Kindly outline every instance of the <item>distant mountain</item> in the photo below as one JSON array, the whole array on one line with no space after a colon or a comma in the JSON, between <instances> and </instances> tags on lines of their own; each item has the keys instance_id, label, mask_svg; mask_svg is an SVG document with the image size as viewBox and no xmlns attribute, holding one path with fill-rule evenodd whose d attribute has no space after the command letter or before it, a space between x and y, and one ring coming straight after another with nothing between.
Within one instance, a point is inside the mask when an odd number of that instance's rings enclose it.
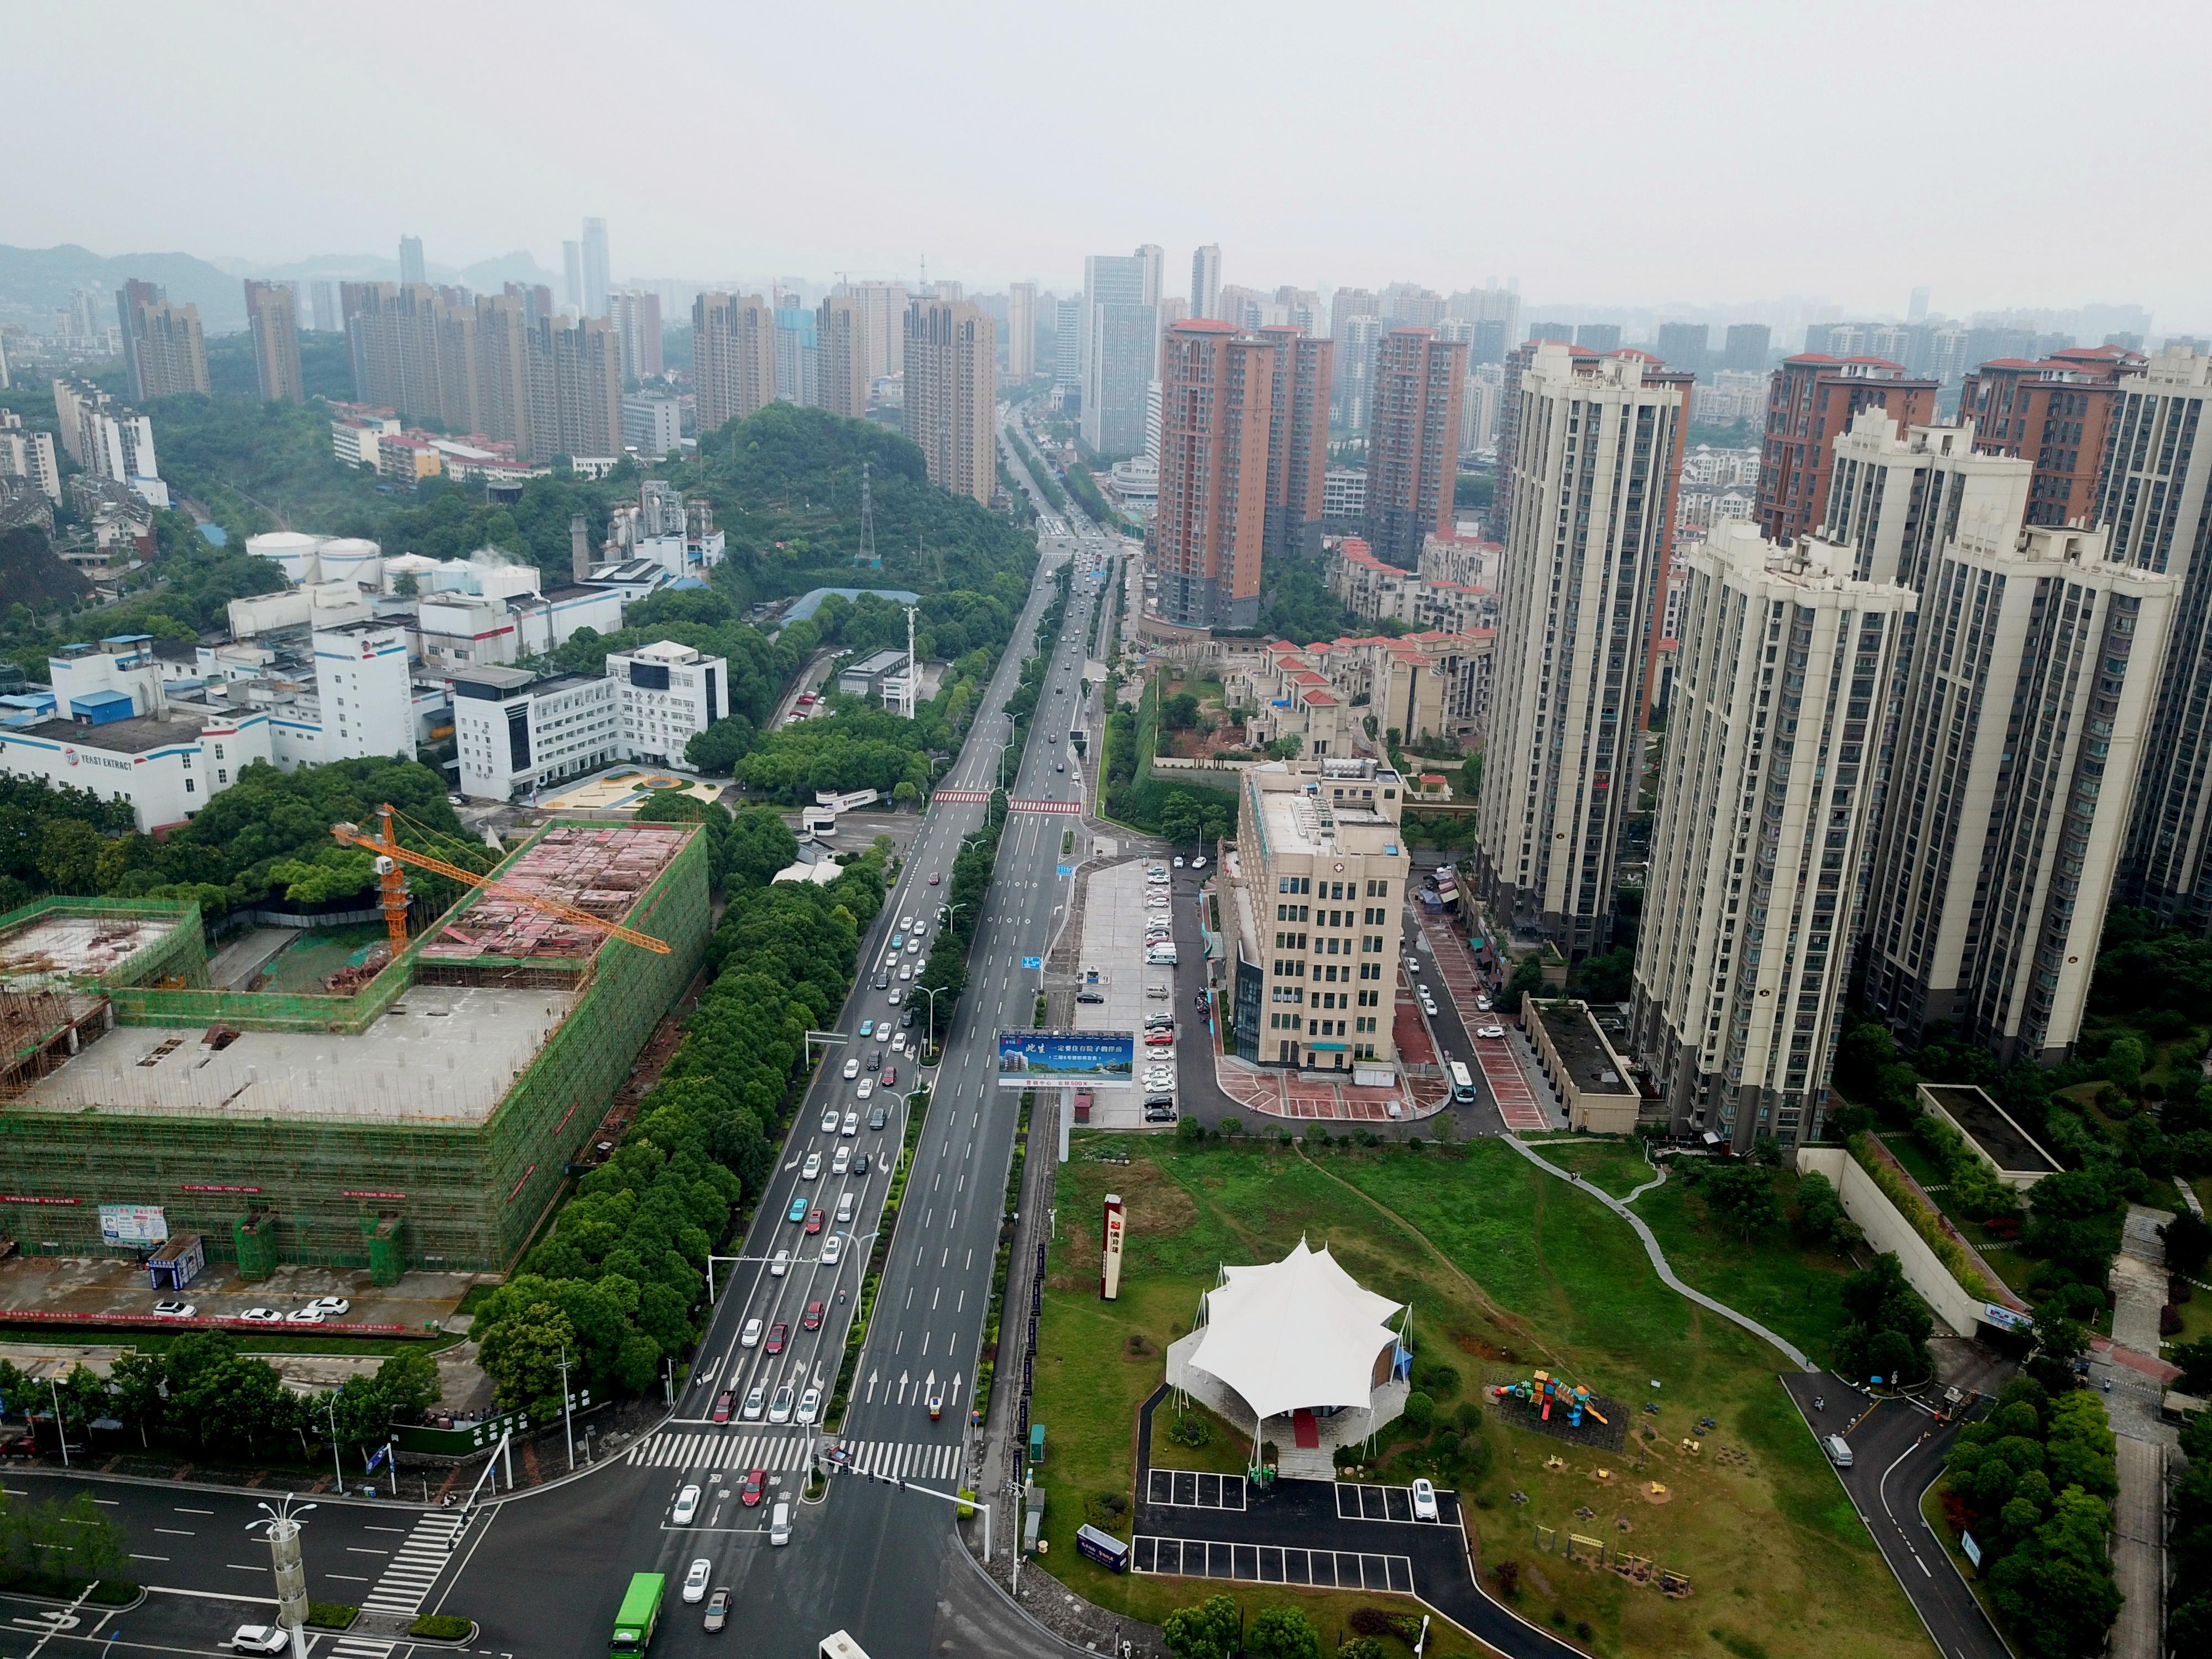
<instances>
[{"instance_id":1,"label":"distant mountain","mask_svg":"<svg viewBox=\"0 0 2212 1659\"><path fill-rule=\"evenodd\" d=\"M242 330L246 325L243 291L239 279L208 261L181 252L138 253L104 258L75 244L36 250L0 245L0 316L25 320L38 319L69 305L71 289L90 289L104 296L103 319L113 321L113 295L127 279L136 278L164 285L173 302L198 304L206 331L216 333Z\"/></svg>"}]
</instances>

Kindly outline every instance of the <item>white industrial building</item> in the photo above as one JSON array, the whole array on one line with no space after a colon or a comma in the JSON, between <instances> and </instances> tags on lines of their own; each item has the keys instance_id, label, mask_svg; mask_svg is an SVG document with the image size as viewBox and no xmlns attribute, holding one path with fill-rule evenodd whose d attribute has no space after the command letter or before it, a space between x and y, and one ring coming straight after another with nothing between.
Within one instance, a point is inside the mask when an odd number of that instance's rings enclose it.
<instances>
[{"instance_id":1,"label":"white industrial building","mask_svg":"<svg viewBox=\"0 0 2212 1659\"><path fill-rule=\"evenodd\" d=\"M688 740L727 712L727 662L667 641L611 655L603 676L541 675L496 664L455 669L453 675L454 722L462 793L472 799L507 800L620 761L681 766Z\"/></svg>"}]
</instances>

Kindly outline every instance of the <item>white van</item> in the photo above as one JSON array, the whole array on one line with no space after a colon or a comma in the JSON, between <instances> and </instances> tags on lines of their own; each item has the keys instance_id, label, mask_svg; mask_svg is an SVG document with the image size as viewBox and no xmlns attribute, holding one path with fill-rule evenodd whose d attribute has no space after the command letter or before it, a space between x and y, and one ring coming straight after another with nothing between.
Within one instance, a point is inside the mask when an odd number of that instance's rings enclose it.
<instances>
[{"instance_id":1,"label":"white van","mask_svg":"<svg viewBox=\"0 0 2212 1659\"><path fill-rule=\"evenodd\" d=\"M781 1547L788 1544L791 1538L791 1505L788 1498L779 1498L775 1504L769 1528L769 1542L772 1547Z\"/></svg>"},{"instance_id":2,"label":"white van","mask_svg":"<svg viewBox=\"0 0 2212 1659\"><path fill-rule=\"evenodd\" d=\"M1147 985L1146 996L1152 999L1165 999L1171 994L1171 988L1167 983L1156 981Z\"/></svg>"},{"instance_id":3,"label":"white van","mask_svg":"<svg viewBox=\"0 0 2212 1659\"><path fill-rule=\"evenodd\" d=\"M1841 1436L1832 1434L1825 1438L1824 1446L1832 1463L1839 1468L1847 1468L1852 1466L1853 1459L1851 1449Z\"/></svg>"},{"instance_id":4,"label":"white van","mask_svg":"<svg viewBox=\"0 0 2212 1659\"><path fill-rule=\"evenodd\" d=\"M853 1219L857 1194L848 1189L841 1194L836 1211L836 1222L840 1224L849 1224Z\"/></svg>"}]
</instances>

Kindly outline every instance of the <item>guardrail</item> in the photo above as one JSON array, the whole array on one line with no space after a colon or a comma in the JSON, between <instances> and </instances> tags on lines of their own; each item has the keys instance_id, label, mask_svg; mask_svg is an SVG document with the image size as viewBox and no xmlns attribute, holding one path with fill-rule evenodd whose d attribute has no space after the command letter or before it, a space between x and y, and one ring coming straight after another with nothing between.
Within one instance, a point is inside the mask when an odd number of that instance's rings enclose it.
<instances>
[{"instance_id":1,"label":"guardrail","mask_svg":"<svg viewBox=\"0 0 2212 1659\"><path fill-rule=\"evenodd\" d=\"M57 1310L0 1309L0 1325L14 1323L47 1324L81 1328L111 1328L156 1330L179 1329L226 1329L249 1333L277 1329L295 1333L311 1332L339 1336L399 1337L422 1339L448 1334L441 1331L401 1324L325 1321L313 1323L249 1320L227 1316L202 1316L175 1317L150 1315L86 1313Z\"/></svg>"}]
</instances>

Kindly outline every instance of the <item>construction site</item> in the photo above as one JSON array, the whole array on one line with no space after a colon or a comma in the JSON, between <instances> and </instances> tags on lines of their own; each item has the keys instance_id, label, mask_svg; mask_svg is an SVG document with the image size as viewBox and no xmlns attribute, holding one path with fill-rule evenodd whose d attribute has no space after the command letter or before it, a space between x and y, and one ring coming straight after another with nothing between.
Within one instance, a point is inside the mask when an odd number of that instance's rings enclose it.
<instances>
[{"instance_id":1,"label":"construction site","mask_svg":"<svg viewBox=\"0 0 2212 1659\"><path fill-rule=\"evenodd\" d=\"M379 863L394 945L318 994L209 989L206 943L198 906L167 902L48 898L0 919L0 1237L32 1253L124 1256L197 1234L208 1258L253 1279L283 1261L368 1267L384 1284L406 1269L507 1270L558 1196L565 1172L655 1024L698 969L710 927L707 846L695 825L617 826L554 821L483 878L380 842L399 855ZM405 939L403 860L482 883L412 940Z\"/></svg>"}]
</instances>

